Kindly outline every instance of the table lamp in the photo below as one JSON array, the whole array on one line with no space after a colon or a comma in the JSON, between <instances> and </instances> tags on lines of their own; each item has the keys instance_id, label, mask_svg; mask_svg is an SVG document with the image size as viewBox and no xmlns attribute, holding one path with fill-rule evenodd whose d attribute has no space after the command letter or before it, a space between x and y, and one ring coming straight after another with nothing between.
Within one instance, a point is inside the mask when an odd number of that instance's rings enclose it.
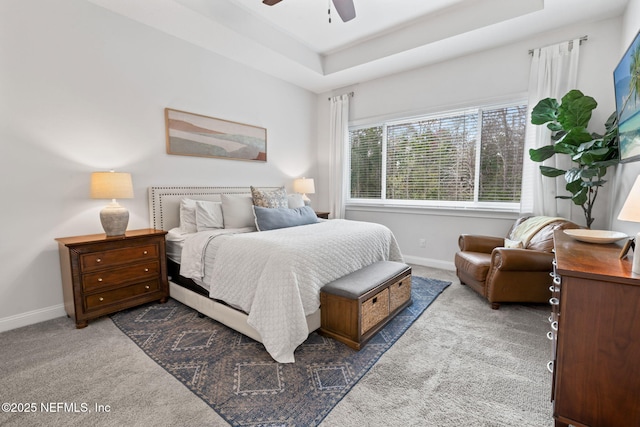
<instances>
[{"instance_id":1,"label":"table lamp","mask_svg":"<svg viewBox=\"0 0 640 427\"><path fill-rule=\"evenodd\" d=\"M638 176L628 195L622 208L618 216L618 220L634 222L640 222L640 176ZM635 238L635 244L632 268L632 272L640 275L640 233L638 233Z\"/></svg>"},{"instance_id":2,"label":"table lamp","mask_svg":"<svg viewBox=\"0 0 640 427\"><path fill-rule=\"evenodd\" d=\"M308 178L302 177L304 178L295 179L293 185L294 191L298 193L302 193L302 198L306 206L310 205L310 200L306 194L314 194L315 192L314 180L312 178Z\"/></svg>"},{"instance_id":3,"label":"table lamp","mask_svg":"<svg viewBox=\"0 0 640 427\"><path fill-rule=\"evenodd\" d=\"M100 214L100 218L102 225L107 237L124 235L126 230L129 218L129 213L127 209L117 203L116 199L129 198L133 198L133 191L131 175L128 173L109 171L111 172L93 172L91 176L91 198L98 199L112 199L111 203L101 210Z\"/></svg>"}]
</instances>

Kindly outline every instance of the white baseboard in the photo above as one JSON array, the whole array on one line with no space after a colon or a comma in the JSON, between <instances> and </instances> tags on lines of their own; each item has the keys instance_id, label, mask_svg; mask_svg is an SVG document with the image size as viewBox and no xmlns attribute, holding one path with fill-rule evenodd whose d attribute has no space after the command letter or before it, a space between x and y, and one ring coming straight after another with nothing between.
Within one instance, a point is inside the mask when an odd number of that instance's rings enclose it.
<instances>
[{"instance_id":1,"label":"white baseboard","mask_svg":"<svg viewBox=\"0 0 640 427\"><path fill-rule=\"evenodd\" d=\"M406 263L418 265L428 267L441 269L451 271L455 271L455 264L452 262L448 262L440 260L419 257L404 255L403 258Z\"/></svg>"},{"instance_id":2,"label":"white baseboard","mask_svg":"<svg viewBox=\"0 0 640 427\"><path fill-rule=\"evenodd\" d=\"M3 318L0 318L0 332L6 331L57 318L66 315L63 304L58 305L31 311Z\"/></svg>"}]
</instances>

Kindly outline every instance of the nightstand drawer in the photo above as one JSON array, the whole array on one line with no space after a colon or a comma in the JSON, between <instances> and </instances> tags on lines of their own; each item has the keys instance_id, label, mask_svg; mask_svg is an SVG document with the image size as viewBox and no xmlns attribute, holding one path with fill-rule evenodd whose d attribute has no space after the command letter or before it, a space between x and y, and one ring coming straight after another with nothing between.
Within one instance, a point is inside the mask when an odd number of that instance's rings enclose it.
<instances>
[{"instance_id":1,"label":"nightstand drawer","mask_svg":"<svg viewBox=\"0 0 640 427\"><path fill-rule=\"evenodd\" d=\"M150 262L138 264L117 268L113 268L92 273L82 274L82 287L84 291L89 291L125 283L149 279L158 278L160 271L160 263L156 260Z\"/></svg>"},{"instance_id":2,"label":"nightstand drawer","mask_svg":"<svg viewBox=\"0 0 640 427\"><path fill-rule=\"evenodd\" d=\"M159 282L157 281L152 281L140 283L125 287L109 291L91 295L85 297L85 305L87 310L97 309L110 304L120 303L124 300L151 292L157 291L159 288Z\"/></svg>"},{"instance_id":3,"label":"nightstand drawer","mask_svg":"<svg viewBox=\"0 0 640 427\"><path fill-rule=\"evenodd\" d=\"M90 271L114 265L148 259L158 259L158 246L154 244L138 246L125 248L85 254L80 256L81 267L82 271Z\"/></svg>"}]
</instances>

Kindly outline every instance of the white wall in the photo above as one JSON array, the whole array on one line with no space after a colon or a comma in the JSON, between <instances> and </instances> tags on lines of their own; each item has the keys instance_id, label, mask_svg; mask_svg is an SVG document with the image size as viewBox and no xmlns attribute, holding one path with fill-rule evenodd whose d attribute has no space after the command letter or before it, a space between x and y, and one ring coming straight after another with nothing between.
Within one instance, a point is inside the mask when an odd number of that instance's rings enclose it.
<instances>
[{"instance_id":1,"label":"white wall","mask_svg":"<svg viewBox=\"0 0 640 427\"><path fill-rule=\"evenodd\" d=\"M640 224L631 222L617 220L617 217L632 186L640 172L640 162L633 162L618 165L617 172L615 179L616 194L611 212L612 222L612 229L624 232L630 235L635 236L640 230ZM632 42L640 29L640 0L630 0L622 24L622 32L621 41L616 53L619 59L624 53Z\"/></svg>"},{"instance_id":2,"label":"white wall","mask_svg":"<svg viewBox=\"0 0 640 427\"><path fill-rule=\"evenodd\" d=\"M0 143L2 147L0 192L3 235L0 244L2 279L0 283L0 331L64 314L56 237L100 233L99 211L108 201L88 199L90 172L111 169L131 172L136 199L119 201L130 210L130 229L150 227L146 188L153 185L286 185L290 191L293 177L315 175L316 95L171 37L82 0L3 0L0 4ZM163 110L168 107L268 128L268 159L267 163L166 155L165 149L165 128Z\"/></svg>"},{"instance_id":3,"label":"white wall","mask_svg":"<svg viewBox=\"0 0 640 427\"><path fill-rule=\"evenodd\" d=\"M603 131L606 119L615 109L612 72L619 59L619 52L621 19L612 19L599 22L572 26L553 33L546 33L524 41L372 81L360 83L344 90L353 90L355 94L351 99L350 122L366 121L371 118L400 116L442 110L527 93L530 59L527 50L587 35L589 40L581 46L578 88L598 101L599 107L595 110L591 123L594 131ZM407 260L420 264L453 268L453 258L457 248L457 239L460 233L505 235L517 215L482 213L455 213L425 209L416 209L400 212L395 209L347 209L347 218L380 222L390 227L397 237L402 251ZM329 105L326 94L318 99L319 170L324 173L328 164L327 129ZM608 209L611 203L606 186L596 204L594 228L605 228L609 226ZM585 223L579 207L572 219L581 224ZM326 209L329 205L327 198L322 198L317 202ZM420 238L428 238L427 248L419 247ZM328 176L323 174L321 182L328 186Z\"/></svg>"}]
</instances>

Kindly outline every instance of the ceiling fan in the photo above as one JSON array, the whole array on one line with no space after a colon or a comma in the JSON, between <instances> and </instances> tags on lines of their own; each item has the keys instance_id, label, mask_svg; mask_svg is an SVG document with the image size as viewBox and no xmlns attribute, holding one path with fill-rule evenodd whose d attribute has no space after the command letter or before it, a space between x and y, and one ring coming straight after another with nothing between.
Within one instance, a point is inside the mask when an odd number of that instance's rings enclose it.
<instances>
[{"instance_id":1,"label":"ceiling fan","mask_svg":"<svg viewBox=\"0 0 640 427\"><path fill-rule=\"evenodd\" d=\"M343 22L349 21L355 18L356 14L354 5L353 0L331 0L334 6ZM267 5L272 6L278 3L283 0L263 0L263 3ZM329 23L331 20L329 17ZM330 9L329 12L330 15Z\"/></svg>"}]
</instances>

